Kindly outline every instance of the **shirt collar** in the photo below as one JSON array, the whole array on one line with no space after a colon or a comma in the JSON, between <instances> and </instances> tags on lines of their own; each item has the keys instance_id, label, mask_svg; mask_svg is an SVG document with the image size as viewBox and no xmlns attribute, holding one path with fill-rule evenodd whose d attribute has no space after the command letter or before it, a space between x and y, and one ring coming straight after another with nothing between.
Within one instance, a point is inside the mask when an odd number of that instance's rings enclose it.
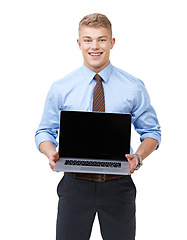
<instances>
[{"instance_id":1,"label":"shirt collar","mask_svg":"<svg viewBox=\"0 0 187 240\"><path fill-rule=\"evenodd\" d=\"M98 73L102 78L105 83L107 83L112 72L113 68L112 64L109 61L109 65L101 71ZM83 72L85 77L89 82L90 84L93 79L96 73L90 69L88 68L84 65L83 66Z\"/></svg>"}]
</instances>

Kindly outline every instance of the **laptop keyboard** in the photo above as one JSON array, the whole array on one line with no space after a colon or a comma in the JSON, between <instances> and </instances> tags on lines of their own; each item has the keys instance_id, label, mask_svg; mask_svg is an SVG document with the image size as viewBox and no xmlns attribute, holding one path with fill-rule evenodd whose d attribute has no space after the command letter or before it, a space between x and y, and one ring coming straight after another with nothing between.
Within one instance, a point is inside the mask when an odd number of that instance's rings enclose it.
<instances>
[{"instance_id":1,"label":"laptop keyboard","mask_svg":"<svg viewBox=\"0 0 187 240\"><path fill-rule=\"evenodd\" d=\"M70 165L83 166L87 166L102 167L108 167L121 168L121 163L119 162L110 162L102 161L104 162L98 161L89 161L73 160L66 160L65 163L65 165Z\"/></svg>"}]
</instances>

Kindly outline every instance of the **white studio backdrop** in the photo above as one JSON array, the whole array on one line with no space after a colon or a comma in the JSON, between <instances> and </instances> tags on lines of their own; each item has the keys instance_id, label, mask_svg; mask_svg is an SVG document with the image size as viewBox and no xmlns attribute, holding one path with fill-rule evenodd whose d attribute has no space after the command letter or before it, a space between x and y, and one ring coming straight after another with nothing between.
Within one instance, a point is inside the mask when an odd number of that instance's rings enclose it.
<instances>
[{"instance_id":1,"label":"white studio backdrop","mask_svg":"<svg viewBox=\"0 0 187 240\"><path fill-rule=\"evenodd\" d=\"M48 0L8 0L0 2L0 78L1 82L0 93L1 116L0 120L1 132L1 159L0 182L1 195L0 202L0 213L1 225L0 238L4 240L16 239L23 240L55 240L56 217L58 198L56 192L56 187L63 174L52 172L49 167L47 158L37 151L35 146L34 135L40 121L46 96L51 84L83 64L81 53L76 42L78 35L78 24L82 17L90 13L99 12L107 15L113 25L113 32L117 42L111 53L111 61L113 65L120 68L141 79L145 84L150 95L152 104L156 110L162 129L162 142L159 149L144 161L144 166L132 176L137 188L137 240L178 239L187 239L185 225L186 213L186 173L187 165L186 142L186 85L187 76L186 69L187 43L186 28L187 17L185 1L161 0L154 1L150 0L101 1L97 0L90 2L83 0L78 1ZM91 236L91 240L102 240L100 233L98 221L96 217ZM139 144L139 137L132 128L132 145L135 150Z\"/></svg>"}]
</instances>

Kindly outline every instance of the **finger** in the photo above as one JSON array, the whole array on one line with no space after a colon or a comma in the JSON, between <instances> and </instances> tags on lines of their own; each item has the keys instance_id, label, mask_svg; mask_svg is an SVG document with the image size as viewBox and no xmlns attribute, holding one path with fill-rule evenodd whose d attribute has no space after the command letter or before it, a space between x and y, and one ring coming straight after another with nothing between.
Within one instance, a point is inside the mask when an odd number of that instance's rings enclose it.
<instances>
[{"instance_id":1,"label":"finger","mask_svg":"<svg viewBox=\"0 0 187 240\"><path fill-rule=\"evenodd\" d=\"M130 173L133 174L135 172L135 168L131 168L133 169L130 169Z\"/></svg>"},{"instance_id":2,"label":"finger","mask_svg":"<svg viewBox=\"0 0 187 240\"><path fill-rule=\"evenodd\" d=\"M55 165L56 162L52 161L50 161L49 164L51 169L53 170L54 169Z\"/></svg>"},{"instance_id":3,"label":"finger","mask_svg":"<svg viewBox=\"0 0 187 240\"><path fill-rule=\"evenodd\" d=\"M54 166L50 163L49 164L51 169L53 170Z\"/></svg>"}]
</instances>

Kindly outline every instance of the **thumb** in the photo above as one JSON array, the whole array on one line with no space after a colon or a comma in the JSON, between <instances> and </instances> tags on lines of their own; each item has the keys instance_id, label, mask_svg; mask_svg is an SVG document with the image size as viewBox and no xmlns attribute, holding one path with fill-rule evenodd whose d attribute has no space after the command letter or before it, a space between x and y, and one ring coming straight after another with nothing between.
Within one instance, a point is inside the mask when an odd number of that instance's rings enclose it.
<instances>
[{"instance_id":1,"label":"thumb","mask_svg":"<svg viewBox=\"0 0 187 240\"><path fill-rule=\"evenodd\" d=\"M125 157L129 160L133 159L134 155L130 154L126 154Z\"/></svg>"},{"instance_id":2,"label":"thumb","mask_svg":"<svg viewBox=\"0 0 187 240\"><path fill-rule=\"evenodd\" d=\"M59 159L59 152L56 152L53 156L55 161Z\"/></svg>"}]
</instances>

